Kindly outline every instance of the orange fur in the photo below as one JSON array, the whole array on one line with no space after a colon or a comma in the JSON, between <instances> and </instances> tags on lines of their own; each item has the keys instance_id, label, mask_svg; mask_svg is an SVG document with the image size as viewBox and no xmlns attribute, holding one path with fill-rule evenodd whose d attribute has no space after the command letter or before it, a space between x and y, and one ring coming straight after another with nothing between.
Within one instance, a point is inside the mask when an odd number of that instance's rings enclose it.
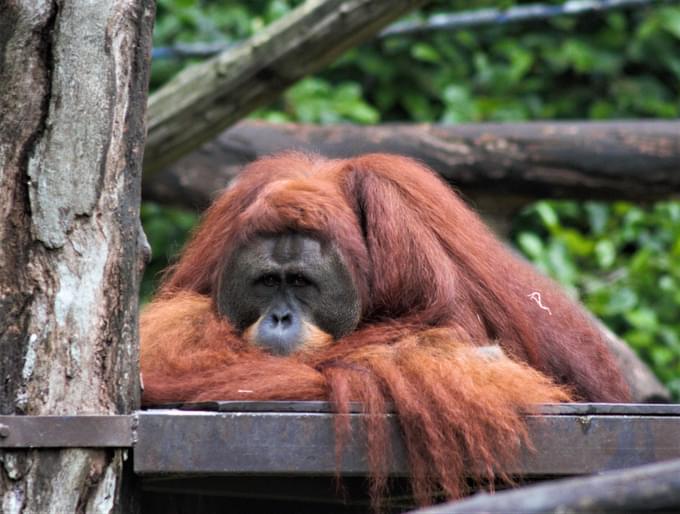
<instances>
[{"instance_id":1,"label":"orange fur","mask_svg":"<svg viewBox=\"0 0 680 514\"><path fill-rule=\"evenodd\" d=\"M629 393L599 333L584 314L551 283L505 249L478 219L435 175L410 159L380 154L338 161L297 154L285 154L254 162L205 215L204 221L176 266L168 273L160 294L142 315L142 368L145 386L143 403L213 400L331 400L339 414L337 420L338 452L347 436L349 401L360 401L364 405L373 496L377 503L386 485L385 472L390 453L384 410L393 403L403 433L412 472L413 494L422 505L441 492L452 498L465 493L466 476L489 484L528 438L521 415L537 403L567 401L573 398L595 401L627 401ZM232 251L260 233L279 233L296 230L334 243L344 259L362 298L362 319L356 331L334 342L320 332L308 331L309 341L302 351L287 357L273 357L249 343L248 332L240 334L216 314L213 298L216 278ZM495 343L503 350L492 354L482 348ZM538 291L545 310L529 297Z\"/></svg>"},{"instance_id":2,"label":"orange fur","mask_svg":"<svg viewBox=\"0 0 680 514\"><path fill-rule=\"evenodd\" d=\"M303 324L305 336L300 346L296 351L297 354L301 356L312 356L317 355L334 343L334 341L331 335L325 332L310 322L305 321Z\"/></svg>"}]
</instances>

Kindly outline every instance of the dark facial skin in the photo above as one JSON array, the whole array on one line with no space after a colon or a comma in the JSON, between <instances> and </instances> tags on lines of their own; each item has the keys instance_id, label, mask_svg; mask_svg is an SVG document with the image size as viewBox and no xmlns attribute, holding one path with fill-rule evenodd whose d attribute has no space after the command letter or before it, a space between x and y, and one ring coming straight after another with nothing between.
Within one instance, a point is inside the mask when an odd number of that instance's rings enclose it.
<instances>
[{"instance_id":1,"label":"dark facial skin","mask_svg":"<svg viewBox=\"0 0 680 514\"><path fill-rule=\"evenodd\" d=\"M332 245L298 233L260 237L235 252L223 270L218 283L217 307L220 314L228 318L238 330L245 330L259 320L254 341L274 354L287 356L304 344L306 334L305 324L312 324L336 339L349 333L356 328L361 314L361 308L357 292L350 275L341 257Z\"/></svg>"}]
</instances>

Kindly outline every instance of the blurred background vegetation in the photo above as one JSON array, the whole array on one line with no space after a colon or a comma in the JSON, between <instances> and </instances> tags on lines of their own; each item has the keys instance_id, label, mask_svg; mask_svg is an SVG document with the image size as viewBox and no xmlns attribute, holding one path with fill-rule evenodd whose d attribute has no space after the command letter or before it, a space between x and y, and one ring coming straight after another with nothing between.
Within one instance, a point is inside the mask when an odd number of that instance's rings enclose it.
<instances>
[{"instance_id":1,"label":"blurred background vegetation","mask_svg":"<svg viewBox=\"0 0 680 514\"><path fill-rule=\"evenodd\" d=\"M680 111L680 6L670 1L610 12L450 31L378 39L346 53L331 67L294 85L279 99L252 116L273 121L324 123L348 122L368 124L392 121L446 122L561 119L677 118ZM540 201L524 210L514 221L512 242L542 270L558 280L637 351L675 395L680 399L680 202L667 201L651 205L590 202ZM302 2L281 0L159 0L154 42L157 47L193 42L237 43ZM154 255L143 284L143 299L150 296L161 269L177 254L199 215L145 202L141 215ZM414 14L412 18L486 7L510 7L524 2L441 0ZM156 59L152 69L152 89L157 88L191 60Z\"/></svg>"}]
</instances>

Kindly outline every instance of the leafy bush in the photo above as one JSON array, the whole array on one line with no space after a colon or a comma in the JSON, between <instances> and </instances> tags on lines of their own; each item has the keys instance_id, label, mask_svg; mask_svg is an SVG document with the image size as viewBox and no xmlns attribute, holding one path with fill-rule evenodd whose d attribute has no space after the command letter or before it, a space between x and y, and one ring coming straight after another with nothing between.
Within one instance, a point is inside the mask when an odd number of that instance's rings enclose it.
<instances>
[{"instance_id":1,"label":"leafy bush","mask_svg":"<svg viewBox=\"0 0 680 514\"><path fill-rule=\"evenodd\" d=\"M543 271L559 280L573 296L578 297L615 332L624 338L644 359L669 387L676 397L680 397L680 263L680 202L662 202L645 209L622 201L610 205L595 202L536 202L516 219L514 240L520 249Z\"/></svg>"},{"instance_id":2,"label":"leafy bush","mask_svg":"<svg viewBox=\"0 0 680 514\"><path fill-rule=\"evenodd\" d=\"M198 220L198 215L189 211L164 207L152 202L143 202L141 208L141 220L149 243L152 249L152 261L147 265L141 287L140 294L143 302L148 301L156 287L162 272L178 253Z\"/></svg>"}]
</instances>

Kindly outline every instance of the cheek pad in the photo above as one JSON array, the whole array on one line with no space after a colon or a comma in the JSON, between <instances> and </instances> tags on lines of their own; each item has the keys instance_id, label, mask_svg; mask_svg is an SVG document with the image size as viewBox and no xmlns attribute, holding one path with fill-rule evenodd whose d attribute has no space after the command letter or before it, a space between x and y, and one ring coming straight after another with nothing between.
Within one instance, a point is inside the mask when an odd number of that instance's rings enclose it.
<instances>
[{"instance_id":1,"label":"cheek pad","mask_svg":"<svg viewBox=\"0 0 680 514\"><path fill-rule=\"evenodd\" d=\"M216 296L217 310L221 317L228 319L237 330L243 330L257 321L263 311L262 306L263 302L254 295L252 291L245 280L219 280L219 289Z\"/></svg>"}]
</instances>

